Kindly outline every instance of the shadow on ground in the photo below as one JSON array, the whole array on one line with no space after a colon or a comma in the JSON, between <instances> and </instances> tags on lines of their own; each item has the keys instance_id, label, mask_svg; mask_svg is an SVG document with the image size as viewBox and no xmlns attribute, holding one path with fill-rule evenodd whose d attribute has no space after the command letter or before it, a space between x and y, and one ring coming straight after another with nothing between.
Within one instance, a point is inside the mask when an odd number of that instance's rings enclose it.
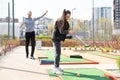
<instances>
[{"instance_id":1,"label":"shadow on ground","mask_svg":"<svg viewBox=\"0 0 120 80\"><path fill-rule=\"evenodd\" d=\"M45 75L49 75L47 74L38 72L32 71L21 69L14 68L6 67L0 67L0 69L4 69L16 71L23 72L31 73L36 74Z\"/></svg>"}]
</instances>

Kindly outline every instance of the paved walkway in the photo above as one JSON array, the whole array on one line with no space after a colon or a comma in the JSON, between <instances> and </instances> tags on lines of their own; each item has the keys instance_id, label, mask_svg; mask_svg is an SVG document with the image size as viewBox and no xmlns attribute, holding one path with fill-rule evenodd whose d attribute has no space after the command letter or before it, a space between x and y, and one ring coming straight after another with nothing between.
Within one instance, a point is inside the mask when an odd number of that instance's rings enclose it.
<instances>
[{"instance_id":1,"label":"paved walkway","mask_svg":"<svg viewBox=\"0 0 120 80\"><path fill-rule=\"evenodd\" d=\"M53 67L53 65L39 65L39 61L37 60L26 59L25 56L25 51L24 46L21 46L8 53L6 54L8 55L4 56L0 59L0 80L9 80L7 79L14 80L50 80L49 75L48 75L46 70L48 69L52 69ZM116 63L111 63L107 62L109 63L99 64L94 64L96 65L91 64L74 65L70 66L72 65L61 65L62 68L94 68L109 69L117 69ZM93 56L89 58L93 59L96 58L97 60L97 56ZM100 60L104 59L102 58L102 56ZM91 55L86 55L89 56ZM37 52L39 52L38 50Z\"/></svg>"},{"instance_id":2,"label":"paved walkway","mask_svg":"<svg viewBox=\"0 0 120 80\"><path fill-rule=\"evenodd\" d=\"M20 47L16 48L16 49L9 53L6 53L8 54L4 57L2 59L0 62L0 80L9 80L7 79L12 80L42 80L40 79L46 80L50 80L48 75L47 72L44 67L39 65L38 60L34 60L28 59L25 58L25 54L24 50L25 51L23 47Z\"/></svg>"}]
</instances>

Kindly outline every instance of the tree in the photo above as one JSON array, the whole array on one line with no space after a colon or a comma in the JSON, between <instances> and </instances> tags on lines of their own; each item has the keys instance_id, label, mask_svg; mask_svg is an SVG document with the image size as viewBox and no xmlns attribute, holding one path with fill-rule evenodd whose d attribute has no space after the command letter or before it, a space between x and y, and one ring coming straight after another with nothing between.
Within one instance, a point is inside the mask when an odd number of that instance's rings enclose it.
<instances>
[{"instance_id":1,"label":"tree","mask_svg":"<svg viewBox=\"0 0 120 80\"><path fill-rule=\"evenodd\" d=\"M100 18L99 21L99 29L103 30L102 31L102 40L106 41L105 42L110 39L112 31L112 27L111 20L108 18Z\"/></svg>"},{"instance_id":2,"label":"tree","mask_svg":"<svg viewBox=\"0 0 120 80\"><path fill-rule=\"evenodd\" d=\"M48 25L48 35L51 36L53 31L54 25L55 24L51 23L49 24Z\"/></svg>"}]
</instances>

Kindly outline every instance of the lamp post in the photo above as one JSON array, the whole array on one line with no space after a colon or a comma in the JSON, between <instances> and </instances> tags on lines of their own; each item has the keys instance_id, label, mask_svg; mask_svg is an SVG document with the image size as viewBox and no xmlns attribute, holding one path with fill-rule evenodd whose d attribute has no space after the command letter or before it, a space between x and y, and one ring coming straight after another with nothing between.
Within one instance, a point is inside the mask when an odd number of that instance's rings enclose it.
<instances>
[{"instance_id":1,"label":"lamp post","mask_svg":"<svg viewBox=\"0 0 120 80\"><path fill-rule=\"evenodd\" d=\"M92 45L94 48L94 0L92 0L92 9L93 7L92 12Z\"/></svg>"},{"instance_id":2,"label":"lamp post","mask_svg":"<svg viewBox=\"0 0 120 80\"><path fill-rule=\"evenodd\" d=\"M15 28L14 23L14 0L12 0L12 10L13 22L12 20L13 24L13 39L15 39L15 30L14 26Z\"/></svg>"},{"instance_id":3,"label":"lamp post","mask_svg":"<svg viewBox=\"0 0 120 80\"><path fill-rule=\"evenodd\" d=\"M10 3L8 1L8 38L10 38Z\"/></svg>"},{"instance_id":4,"label":"lamp post","mask_svg":"<svg viewBox=\"0 0 120 80\"><path fill-rule=\"evenodd\" d=\"M72 11L72 31L73 29L73 11L77 9L75 8L73 8Z\"/></svg>"}]
</instances>

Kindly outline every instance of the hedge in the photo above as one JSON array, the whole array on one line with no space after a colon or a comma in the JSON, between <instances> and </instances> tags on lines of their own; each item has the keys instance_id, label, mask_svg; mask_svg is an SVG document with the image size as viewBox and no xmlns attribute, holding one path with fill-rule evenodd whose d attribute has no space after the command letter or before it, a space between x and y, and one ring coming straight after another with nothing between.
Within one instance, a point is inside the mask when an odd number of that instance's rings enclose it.
<instances>
[{"instance_id":1,"label":"hedge","mask_svg":"<svg viewBox=\"0 0 120 80\"><path fill-rule=\"evenodd\" d=\"M70 39L66 40L63 42L62 41L62 46L65 47L73 47L81 45L80 44L80 43L74 40L68 40ZM42 46L45 47L52 47L53 45L52 40L50 39L41 39L42 43ZM21 45L25 45L25 40L21 40Z\"/></svg>"},{"instance_id":2,"label":"hedge","mask_svg":"<svg viewBox=\"0 0 120 80\"><path fill-rule=\"evenodd\" d=\"M51 36L36 36L36 40L47 39L51 39Z\"/></svg>"}]
</instances>

